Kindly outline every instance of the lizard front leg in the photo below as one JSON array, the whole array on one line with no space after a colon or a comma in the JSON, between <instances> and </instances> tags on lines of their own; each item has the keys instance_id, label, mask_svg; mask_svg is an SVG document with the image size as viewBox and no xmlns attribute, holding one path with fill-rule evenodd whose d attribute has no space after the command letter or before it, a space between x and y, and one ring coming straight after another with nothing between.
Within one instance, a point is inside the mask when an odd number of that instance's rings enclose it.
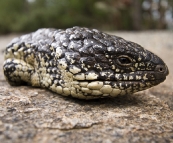
<instances>
[{"instance_id":1,"label":"lizard front leg","mask_svg":"<svg viewBox=\"0 0 173 143\"><path fill-rule=\"evenodd\" d=\"M28 83L31 84L31 76L34 72L34 68L29 64L22 60L16 59L12 59L11 58L7 59L4 63L3 70L4 70L4 74L6 78L10 85L16 86L21 85Z\"/></svg>"}]
</instances>

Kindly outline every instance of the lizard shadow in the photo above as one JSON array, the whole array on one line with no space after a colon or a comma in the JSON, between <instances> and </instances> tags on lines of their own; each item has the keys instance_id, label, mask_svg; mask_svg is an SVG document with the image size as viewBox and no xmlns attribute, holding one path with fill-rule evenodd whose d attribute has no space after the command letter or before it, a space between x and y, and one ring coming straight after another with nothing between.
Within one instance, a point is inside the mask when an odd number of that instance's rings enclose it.
<instances>
[{"instance_id":1,"label":"lizard shadow","mask_svg":"<svg viewBox=\"0 0 173 143\"><path fill-rule=\"evenodd\" d=\"M135 106L140 105L138 104L143 104L144 102L142 97L141 94L130 94L128 95L120 96L113 98L104 98L89 100L84 100L72 98L66 97L64 97L64 99L74 103L78 104L82 106L86 106L88 105L93 107L100 106L104 106L108 108L124 107Z\"/></svg>"}]
</instances>

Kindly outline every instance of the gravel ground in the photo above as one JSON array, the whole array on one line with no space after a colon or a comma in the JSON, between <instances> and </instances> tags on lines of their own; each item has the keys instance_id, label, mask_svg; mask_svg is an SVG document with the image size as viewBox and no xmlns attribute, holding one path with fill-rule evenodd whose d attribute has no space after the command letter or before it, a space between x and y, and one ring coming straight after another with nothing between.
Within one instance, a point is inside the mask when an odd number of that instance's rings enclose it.
<instances>
[{"instance_id":1,"label":"gravel ground","mask_svg":"<svg viewBox=\"0 0 173 143\"><path fill-rule=\"evenodd\" d=\"M11 40L11 39L18 35L12 35L0 36L0 142L5 143L31 142L35 143L37 142L41 143L68 142L103 142L108 143L115 142L119 143L138 142L150 142L157 143L155 142L166 143L173 142L173 65L173 31L148 31L146 32L117 32L111 33L137 43L149 50L155 53L165 61L169 69L169 75L164 83L150 89L131 95L120 97L113 99L102 99L91 101L86 101L70 98L66 98L46 90L37 88L23 86L17 87L11 87L5 80L2 69L4 48Z\"/></svg>"}]
</instances>

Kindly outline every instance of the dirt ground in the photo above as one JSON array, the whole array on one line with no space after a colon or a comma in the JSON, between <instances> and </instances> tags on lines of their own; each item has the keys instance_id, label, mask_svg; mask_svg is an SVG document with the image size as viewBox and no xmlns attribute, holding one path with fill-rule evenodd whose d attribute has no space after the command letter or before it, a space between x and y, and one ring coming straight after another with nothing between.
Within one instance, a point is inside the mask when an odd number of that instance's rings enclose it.
<instances>
[{"instance_id":1,"label":"dirt ground","mask_svg":"<svg viewBox=\"0 0 173 143\"><path fill-rule=\"evenodd\" d=\"M99 142L110 143L114 142L119 143L126 143L131 142L140 143L145 142L143 143L153 142L166 143L173 142L173 58L173 31L148 31L146 32L117 32L111 33L137 43L156 54L164 60L169 69L169 75L166 80L166 81L155 87L132 95L128 95L111 99L101 99L90 101L80 100L61 96L44 89L36 88L25 86L15 87L11 87L5 80L2 69L3 61L3 54L5 47L16 35L12 35L0 36L0 142L5 143L25 143L29 142L38 143L70 142L74 143L79 142Z\"/></svg>"}]
</instances>

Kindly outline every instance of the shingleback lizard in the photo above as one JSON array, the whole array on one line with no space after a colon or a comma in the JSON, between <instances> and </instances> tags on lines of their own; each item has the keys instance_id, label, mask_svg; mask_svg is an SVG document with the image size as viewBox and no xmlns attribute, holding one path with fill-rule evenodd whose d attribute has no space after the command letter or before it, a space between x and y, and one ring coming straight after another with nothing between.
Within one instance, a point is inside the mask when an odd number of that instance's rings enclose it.
<instances>
[{"instance_id":1,"label":"shingleback lizard","mask_svg":"<svg viewBox=\"0 0 173 143\"><path fill-rule=\"evenodd\" d=\"M137 44L116 36L106 34L95 29L91 29L78 27L75 27L64 30L58 29L40 29L35 32L13 39L10 44L6 47L5 56L5 61L3 66L4 74L10 85L29 85L39 87L47 88L56 93L66 96L70 96L82 99L91 99L107 97L115 97L119 95L123 95L137 92L154 86L164 81L169 72L168 69L163 60L151 52L143 48Z\"/></svg>"}]
</instances>

